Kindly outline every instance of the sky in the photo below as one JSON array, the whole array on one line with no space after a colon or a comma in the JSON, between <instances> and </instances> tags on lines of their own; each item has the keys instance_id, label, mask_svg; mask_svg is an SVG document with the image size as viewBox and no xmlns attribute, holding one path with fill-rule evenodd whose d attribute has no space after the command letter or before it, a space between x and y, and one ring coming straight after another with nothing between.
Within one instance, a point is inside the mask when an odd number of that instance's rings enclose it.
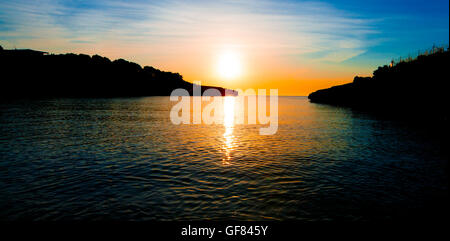
<instances>
[{"instance_id":1,"label":"sky","mask_svg":"<svg viewBox=\"0 0 450 241\"><path fill-rule=\"evenodd\" d=\"M29 48L55 53L73 53L98 54L113 59L122 58L144 66L148 65L166 71L179 72L188 82L199 81L205 85L213 85L236 89L278 89L280 95L307 95L313 91L352 81L354 75L369 76L378 66L388 64L392 59L416 54L435 45L447 45L449 41L449 0L352 0L296 1L290 0L196 1L162 0L156 1L134 0L104 0L92 1L70 0L0 0L0 45L7 49L16 48Z\"/></svg>"}]
</instances>

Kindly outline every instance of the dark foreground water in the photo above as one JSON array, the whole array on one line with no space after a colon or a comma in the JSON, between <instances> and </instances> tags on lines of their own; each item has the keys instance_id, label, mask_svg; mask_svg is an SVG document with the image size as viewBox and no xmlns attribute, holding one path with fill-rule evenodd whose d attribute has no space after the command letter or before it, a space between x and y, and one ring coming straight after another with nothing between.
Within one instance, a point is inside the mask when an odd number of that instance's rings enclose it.
<instances>
[{"instance_id":1,"label":"dark foreground water","mask_svg":"<svg viewBox=\"0 0 450 241\"><path fill-rule=\"evenodd\" d=\"M413 214L441 204L442 200L448 200L448 176L445 144L420 129L406 126L401 122L379 119L347 109L309 103L305 97L279 97L279 127L276 135L262 136L258 134L259 125L241 125L230 123L223 125L173 125L169 118L170 106L168 96L124 99L71 99L9 102L0 104L0 220L221 220L387 220Z\"/></svg>"}]
</instances>

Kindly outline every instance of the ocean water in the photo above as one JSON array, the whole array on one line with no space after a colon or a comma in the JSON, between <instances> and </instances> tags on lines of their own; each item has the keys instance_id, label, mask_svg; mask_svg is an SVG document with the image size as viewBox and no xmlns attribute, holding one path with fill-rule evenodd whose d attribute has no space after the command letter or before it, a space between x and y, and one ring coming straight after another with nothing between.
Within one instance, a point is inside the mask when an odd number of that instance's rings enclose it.
<instances>
[{"instance_id":1,"label":"ocean water","mask_svg":"<svg viewBox=\"0 0 450 241\"><path fill-rule=\"evenodd\" d=\"M313 221L336 220L390 220L438 205L440 201L448 199L447 147L433 135L399 121L379 118L349 109L310 103L306 97L279 97L279 125L276 135L259 135L260 124L236 124L233 120L236 114L233 109L225 111L225 124L173 125L169 114L172 104L167 97L148 97L143 98L92 99L66 99L4 102L0 104L0 220L294 220Z\"/></svg>"}]
</instances>

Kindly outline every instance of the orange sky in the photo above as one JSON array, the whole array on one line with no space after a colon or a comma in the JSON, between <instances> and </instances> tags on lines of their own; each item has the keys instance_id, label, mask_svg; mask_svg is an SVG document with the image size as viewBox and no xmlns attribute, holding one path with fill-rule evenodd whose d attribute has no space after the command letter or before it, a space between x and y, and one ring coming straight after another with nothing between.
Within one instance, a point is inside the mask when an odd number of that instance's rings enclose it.
<instances>
[{"instance_id":1,"label":"orange sky","mask_svg":"<svg viewBox=\"0 0 450 241\"><path fill-rule=\"evenodd\" d=\"M303 59L294 61L276 53L249 51L242 49L235 50L239 55L240 74L232 78L226 78L220 75L217 65L220 61L222 49L218 48L207 48L202 45L193 47L189 46L184 50L171 52L168 46L139 45L135 46L123 46L119 43L104 44L71 48L67 52L57 47L64 44L55 40L52 48L45 47L50 41L41 44L39 41L29 42L24 41L24 47L47 51L51 53L64 53L68 52L81 53L92 55L97 54L108 57L112 60L122 58L139 64L143 66L148 65L166 71L177 72L181 74L185 80L190 82L201 81L203 85L211 85L234 89L279 89L279 95L298 96L305 96L316 90L353 81L354 75L371 75L374 67L356 67L341 65L332 62L327 64L319 61L310 61ZM225 51L229 48L224 47Z\"/></svg>"},{"instance_id":2,"label":"orange sky","mask_svg":"<svg viewBox=\"0 0 450 241\"><path fill-rule=\"evenodd\" d=\"M369 76L374 68L370 66L348 66L333 62L324 62L320 60L298 59L294 61L291 58L277 52L274 48L272 52L260 50L251 46L232 44L217 44L213 42L196 45L178 46L172 49L167 46L149 47L142 45L127 46L114 43L74 50L74 52L92 54L98 53L112 59L123 58L143 65L150 65L165 71L178 72L183 75L184 79L190 82L201 81L203 85L209 85L220 86L233 89L278 89L280 95L299 96L305 96L316 90L330 87L334 85L351 82L355 75ZM232 78L226 78L220 75L218 64L223 54L230 51L237 53L239 65L241 69L240 74Z\"/></svg>"}]
</instances>

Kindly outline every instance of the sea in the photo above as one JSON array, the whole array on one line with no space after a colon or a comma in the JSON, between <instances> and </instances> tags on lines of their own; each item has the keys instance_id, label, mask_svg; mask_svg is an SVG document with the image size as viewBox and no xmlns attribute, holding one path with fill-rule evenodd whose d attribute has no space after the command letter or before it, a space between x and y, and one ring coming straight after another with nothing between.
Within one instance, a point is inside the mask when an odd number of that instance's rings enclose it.
<instances>
[{"instance_id":1,"label":"sea","mask_svg":"<svg viewBox=\"0 0 450 241\"><path fill-rule=\"evenodd\" d=\"M439 131L422 125L343 107L310 103L307 97L278 97L277 130L274 135L261 135L259 131L268 124L254 123L239 123L235 121L242 112L236 113L237 97L221 97L225 106L223 123L174 124L169 114L176 103L165 97L16 100L0 102L0 221L23 220L48 221L71 220L183 221L192 220L246 220L257 221L272 220L325 221L378 221L395 220L431 212L445 205L448 200L448 145L439 138Z\"/></svg>"}]
</instances>

